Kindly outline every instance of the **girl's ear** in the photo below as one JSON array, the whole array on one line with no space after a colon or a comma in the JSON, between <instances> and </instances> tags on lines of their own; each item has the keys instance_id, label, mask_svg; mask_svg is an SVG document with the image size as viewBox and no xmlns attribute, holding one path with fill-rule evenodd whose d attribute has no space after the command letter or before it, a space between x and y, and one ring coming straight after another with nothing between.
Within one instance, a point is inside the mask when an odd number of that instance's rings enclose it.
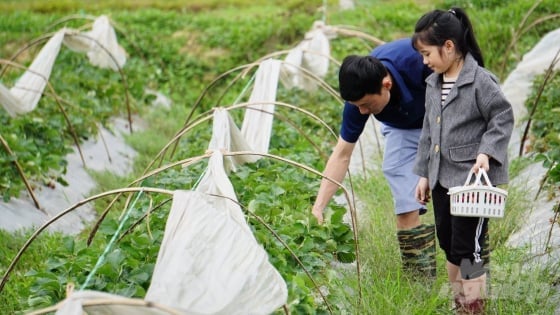
<instances>
[{"instance_id":1,"label":"girl's ear","mask_svg":"<svg viewBox=\"0 0 560 315\"><path fill-rule=\"evenodd\" d=\"M452 52L455 48L455 45L453 41L451 40L446 40L443 45L446 52L448 53Z\"/></svg>"}]
</instances>

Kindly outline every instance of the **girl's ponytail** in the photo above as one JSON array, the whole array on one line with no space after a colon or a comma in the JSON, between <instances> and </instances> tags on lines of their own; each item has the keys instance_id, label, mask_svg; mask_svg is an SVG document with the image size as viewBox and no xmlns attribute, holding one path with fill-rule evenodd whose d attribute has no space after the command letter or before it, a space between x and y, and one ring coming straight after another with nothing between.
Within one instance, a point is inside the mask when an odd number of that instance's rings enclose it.
<instances>
[{"instance_id":1,"label":"girl's ponytail","mask_svg":"<svg viewBox=\"0 0 560 315\"><path fill-rule=\"evenodd\" d=\"M472 25L466 13L463 9L457 7L453 7L448 11L456 16L461 23L464 31L463 35L463 39L466 47L464 49L471 53L471 54L481 67L484 67L484 63L482 54L479 46L475 37Z\"/></svg>"},{"instance_id":2,"label":"girl's ponytail","mask_svg":"<svg viewBox=\"0 0 560 315\"><path fill-rule=\"evenodd\" d=\"M465 57L469 52L480 66L484 67L483 57L480 49L475 37L473 29L469 18L464 10L458 7L454 7L447 11L435 10L427 13L420 18L416 24L415 28L415 32L412 38L412 42L413 46L419 41L429 45L442 46L446 40L452 40L460 53Z\"/></svg>"}]
</instances>

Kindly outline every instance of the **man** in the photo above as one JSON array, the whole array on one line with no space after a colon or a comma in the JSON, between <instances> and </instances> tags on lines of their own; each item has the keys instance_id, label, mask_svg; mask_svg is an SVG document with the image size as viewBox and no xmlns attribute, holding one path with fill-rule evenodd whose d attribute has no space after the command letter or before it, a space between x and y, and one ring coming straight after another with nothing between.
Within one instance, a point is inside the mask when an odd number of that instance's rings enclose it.
<instances>
[{"instance_id":1,"label":"man","mask_svg":"<svg viewBox=\"0 0 560 315\"><path fill-rule=\"evenodd\" d=\"M407 270L420 272L430 276L435 276L435 252L434 225L421 224L420 215L426 212L424 206L416 201L414 193L418 178L412 171L425 110L425 78L432 72L423 63L421 55L413 49L410 39L400 39L377 47L367 56L349 56L344 59L339 72L339 88L341 97L345 100L340 136L327 163L323 174L341 183L345 177L355 145L371 114L381 123L381 132L385 139L385 145L382 169L391 188L395 208L397 231L403 265ZM327 179L323 179L312 210L313 214L321 224L323 220L323 211L339 187Z\"/></svg>"}]
</instances>

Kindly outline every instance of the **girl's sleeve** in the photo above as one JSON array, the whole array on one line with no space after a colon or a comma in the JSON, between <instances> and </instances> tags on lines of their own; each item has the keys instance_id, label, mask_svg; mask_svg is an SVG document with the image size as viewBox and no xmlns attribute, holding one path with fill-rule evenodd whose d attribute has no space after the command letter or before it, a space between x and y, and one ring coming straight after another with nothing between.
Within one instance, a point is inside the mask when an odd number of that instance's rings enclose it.
<instances>
[{"instance_id":1,"label":"girl's sleeve","mask_svg":"<svg viewBox=\"0 0 560 315\"><path fill-rule=\"evenodd\" d=\"M497 83L495 83L493 92L486 93L479 99L483 102L479 108L487 123L487 129L481 140L478 153L485 153L502 165L506 161L509 143L513 129L514 123L514 119L512 107L508 100L505 97Z\"/></svg>"},{"instance_id":2,"label":"girl's sleeve","mask_svg":"<svg viewBox=\"0 0 560 315\"><path fill-rule=\"evenodd\" d=\"M431 145L430 126L428 116L428 111L426 108L426 113L424 117L422 130L421 135L419 141L418 148L415 160L415 164L413 170L414 173L419 176L428 178L429 170L428 171L429 157L429 149Z\"/></svg>"}]
</instances>

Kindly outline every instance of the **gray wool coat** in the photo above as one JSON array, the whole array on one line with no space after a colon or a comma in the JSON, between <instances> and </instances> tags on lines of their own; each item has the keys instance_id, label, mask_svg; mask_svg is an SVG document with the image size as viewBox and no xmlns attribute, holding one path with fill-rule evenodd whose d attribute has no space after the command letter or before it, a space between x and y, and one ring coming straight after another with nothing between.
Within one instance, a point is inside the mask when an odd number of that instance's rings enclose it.
<instances>
[{"instance_id":1,"label":"gray wool coat","mask_svg":"<svg viewBox=\"0 0 560 315\"><path fill-rule=\"evenodd\" d=\"M413 172L418 175L429 179L429 186L432 190L437 183L446 188L457 186L463 186L478 154L484 153L490 156L490 168L488 174L491 183L495 185L507 183L508 179L508 146L514 123L512 107L502 92L497 79L493 74L478 65L474 58L468 54L455 84L449 93L442 107L441 98L442 75L434 73L427 78L426 103L426 112Z\"/></svg>"}]
</instances>

